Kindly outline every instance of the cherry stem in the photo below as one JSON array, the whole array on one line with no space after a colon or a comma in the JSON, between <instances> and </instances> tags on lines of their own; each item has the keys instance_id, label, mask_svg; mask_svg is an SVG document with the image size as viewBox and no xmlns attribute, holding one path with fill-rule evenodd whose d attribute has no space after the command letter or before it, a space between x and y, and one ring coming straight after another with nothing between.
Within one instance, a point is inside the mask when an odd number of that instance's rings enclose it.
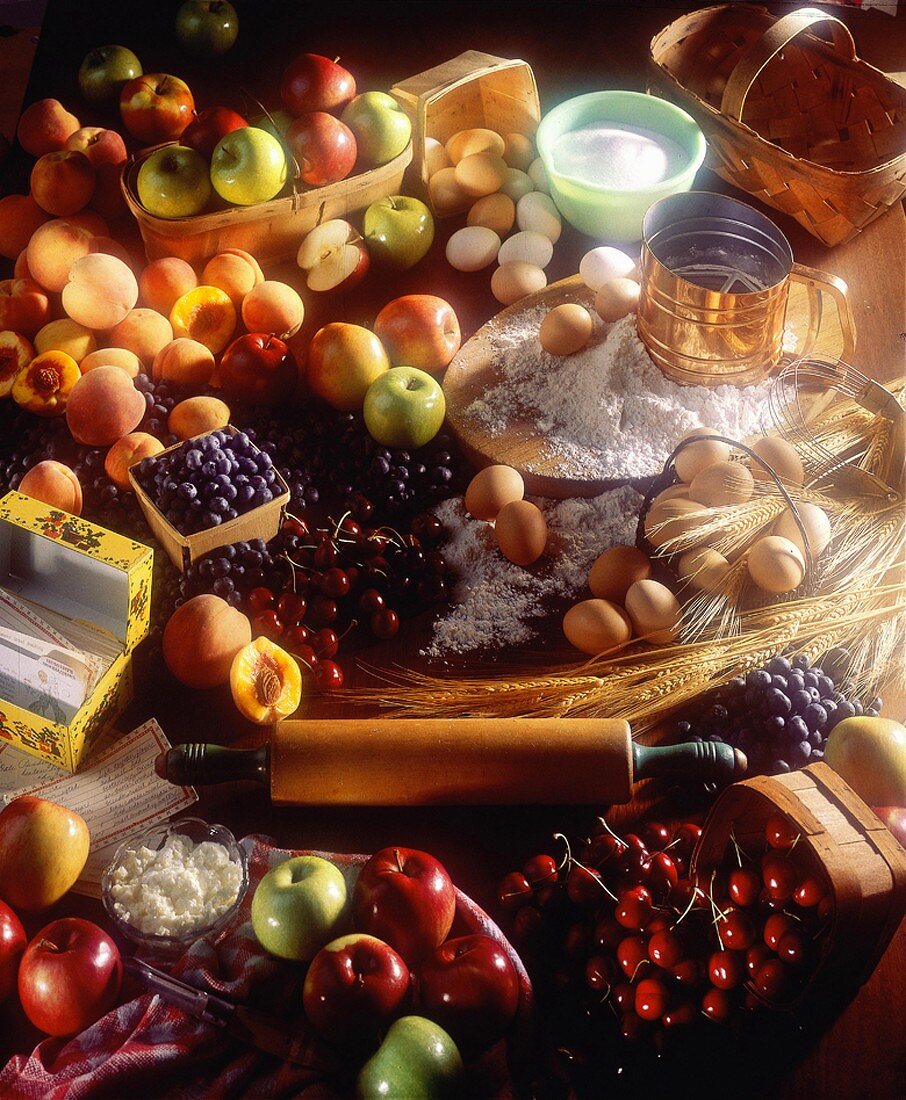
<instances>
[{"instance_id":1,"label":"cherry stem","mask_svg":"<svg viewBox=\"0 0 906 1100\"><path fill-rule=\"evenodd\" d=\"M593 878L612 901L618 904L619 898L610 891L599 874L593 869L586 866L572 856L568 839L562 833L555 833L553 839L558 840L562 840L566 848L566 854L558 869L558 871L568 863L572 866L578 867L586 871Z\"/></svg>"},{"instance_id":2,"label":"cherry stem","mask_svg":"<svg viewBox=\"0 0 906 1100\"><path fill-rule=\"evenodd\" d=\"M708 900L711 906L714 919L713 923L721 951L725 950L718 923L720 919L725 919L722 913L714 901L713 897L714 883L717 873L716 869L712 871L709 887Z\"/></svg>"}]
</instances>

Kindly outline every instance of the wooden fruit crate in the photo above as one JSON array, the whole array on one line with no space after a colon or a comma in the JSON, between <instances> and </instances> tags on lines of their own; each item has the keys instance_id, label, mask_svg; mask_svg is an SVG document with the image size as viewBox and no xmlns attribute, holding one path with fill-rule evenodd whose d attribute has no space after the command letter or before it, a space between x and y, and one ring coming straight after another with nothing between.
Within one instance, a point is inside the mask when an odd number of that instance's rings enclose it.
<instances>
[{"instance_id":1,"label":"wooden fruit crate","mask_svg":"<svg viewBox=\"0 0 906 1100\"><path fill-rule=\"evenodd\" d=\"M541 118L540 104L535 78L530 65L523 60L502 58L471 49L450 60L395 85L390 91L409 115L413 124L413 153L411 171L415 183L430 206L427 186L428 176L425 160L425 138L433 138L443 143L460 130L476 127L492 129L502 134L519 132L532 137Z\"/></svg>"},{"instance_id":2,"label":"wooden fruit crate","mask_svg":"<svg viewBox=\"0 0 906 1100\"><path fill-rule=\"evenodd\" d=\"M268 541L277 534L290 496L290 488L277 470L275 488L279 489L273 500L217 526L186 535L178 531L166 518L139 483L134 473L135 467L131 467L128 472L129 481L152 532L163 547L175 566L183 573L196 560L218 547L259 538ZM162 459L183 445L183 440L154 456L155 461ZM231 424L221 430L234 436L239 431ZM213 433L207 432L190 438L200 439Z\"/></svg>"},{"instance_id":3,"label":"wooden fruit crate","mask_svg":"<svg viewBox=\"0 0 906 1100\"><path fill-rule=\"evenodd\" d=\"M177 219L160 218L149 213L138 199L137 178L143 161L160 146L143 149L124 164L121 186L128 207L138 223L148 260L176 256L199 268L214 255L227 248L238 248L248 251L264 264L294 259L302 238L320 222L334 218L350 219L378 199L400 192L406 168L412 159L413 147L411 141L400 154L385 164L318 188L302 189L266 202L244 207L234 207Z\"/></svg>"},{"instance_id":4,"label":"wooden fruit crate","mask_svg":"<svg viewBox=\"0 0 906 1100\"><path fill-rule=\"evenodd\" d=\"M906 913L906 852L885 825L832 768L820 761L799 771L772 777L758 777L732 785L721 794L708 814L692 864L692 873L707 881L712 870L721 866L732 849L731 834L744 851L757 851L764 842L765 821L774 813L780 811L801 834L800 842L823 869L834 898L833 918L822 947L821 959L811 978L795 998L781 1006L795 1011L807 1006L810 1016L833 1012L869 978Z\"/></svg>"}]
</instances>

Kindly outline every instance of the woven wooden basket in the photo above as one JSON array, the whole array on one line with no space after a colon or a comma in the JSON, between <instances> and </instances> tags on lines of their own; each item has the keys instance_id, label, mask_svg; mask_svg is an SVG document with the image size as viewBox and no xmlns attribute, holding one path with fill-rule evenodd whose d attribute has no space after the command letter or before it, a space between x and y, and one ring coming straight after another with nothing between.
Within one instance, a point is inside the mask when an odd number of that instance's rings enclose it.
<instances>
[{"instance_id":1,"label":"woven wooden basket","mask_svg":"<svg viewBox=\"0 0 906 1100\"><path fill-rule=\"evenodd\" d=\"M693 116L709 140L708 166L724 179L792 217L826 245L845 242L902 197L906 188L906 90L857 56L851 33L841 21L815 9L803 9L777 19L764 8L736 3L702 9L677 19L651 40L648 89L677 103ZM811 32L817 23L830 33L829 42Z\"/></svg>"}]
</instances>

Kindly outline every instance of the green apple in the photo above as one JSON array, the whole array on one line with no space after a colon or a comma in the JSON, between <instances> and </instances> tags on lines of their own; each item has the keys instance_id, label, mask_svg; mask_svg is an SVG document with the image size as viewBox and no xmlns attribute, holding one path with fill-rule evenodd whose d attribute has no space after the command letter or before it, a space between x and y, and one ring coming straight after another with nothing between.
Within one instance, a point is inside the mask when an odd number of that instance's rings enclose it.
<instances>
[{"instance_id":1,"label":"green apple","mask_svg":"<svg viewBox=\"0 0 906 1100\"><path fill-rule=\"evenodd\" d=\"M310 962L322 947L337 936L345 913L347 894L345 879L337 866L320 857L304 855L286 860L265 874L254 893L251 908L253 930L260 944L270 953L281 958Z\"/></svg>"},{"instance_id":2,"label":"green apple","mask_svg":"<svg viewBox=\"0 0 906 1100\"><path fill-rule=\"evenodd\" d=\"M404 151L411 137L411 121L398 102L386 92L370 91L354 97L342 112L341 121L352 130L356 140L359 159L370 166L376 166L386 163Z\"/></svg>"},{"instance_id":3,"label":"green apple","mask_svg":"<svg viewBox=\"0 0 906 1100\"><path fill-rule=\"evenodd\" d=\"M205 207L211 198L211 186L208 165L204 157L194 149L185 146L167 145L150 154L142 164L138 174L137 185L138 196L142 204L149 213L162 218L176 218L199 214Z\"/></svg>"},{"instance_id":4,"label":"green apple","mask_svg":"<svg viewBox=\"0 0 906 1100\"><path fill-rule=\"evenodd\" d=\"M846 718L836 724L829 734L825 748L825 760L855 791L870 806L906 806L906 726L891 719L863 715Z\"/></svg>"},{"instance_id":5,"label":"green apple","mask_svg":"<svg viewBox=\"0 0 906 1100\"><path fill-rule=\"evenodd\" d=\"M279 140L265 130L254 127L244 127L226 134L216 145L211 159L210 180L216 192L226 201L239 205L249 205L270 200L276 196L283 187L286 179L286 160L284 150Z\"/></svg>"},{"instance_id":6,"label":"green apple","mask_svg":"<svg viewBox=\"0 0 906 1100\"><path fill-rule=\"evenodd\" d=\"M389 1097L425 1100L439 1100L457 1095L464 1067L462 1058L453 1040L439 1025L420 1016L404 1016L393 1022L377 1052L363 1065L356 1082L356 1096L361 1100L385 1100Z\"/></svg>"},{"instance_id":7,"label":"green apple","mask_svg":"<svg viewBox=\"0 0 906 1100\"><path fill-rule=\"evenodd\" d=\"M252 125L269 133L285 145L285 134L294 119L286 110L278 109L258 117L252 121Z\"/></svg>"},{"instance_id":8,"label":"green apple","mask_svg":"<svg viewBox=\"0 0 906 1100\"><path fill-rule=\"evenodd\" d=\"M220 55L229 50L235 42L238 34L238 16L236 10L228 0L186 0L177 11L175 27L177 39L182 47L188 51L200 55Z\"/></svg>"},{"instance_id":9,"label":"green apple","mask_svg":"<svg viewBox=\"0 0 906 1100\"><path fill-rule=\"evenodd\" d=\"M107 45L92 50L84 57L78 72L78 83L82 96L89 102L95 104L118 101L119 95L123 85L129 81L144 74L142 66L137 56L129 48L119 45Z\"/></svg>"},{"instance_id":10,"label":"green apple","mask_svg":"<svg viewBox=\"0 0 906 1100\"><path fill-rule=\"evenodd\" d=\"M418 448L431 440L439 431L445 416L445 400L443 392L437 380L425 371L410 366L398 366L390 369L378 376L370 385L365 396L363 409L365 426L375 440L385 446L397 448Z\"/></svg>"},{"instance_id":11,"label":"green apple","mask_svg":"<svg viewBox=\"0 0 906 1100\"><path fill-rule=\"evenodd\" d=\"M376 200L367 207L363 220L363 234L373 260L398 270L405 270L417 264L429 250L434 238L434 221L429 208L418 199L402 195L392 195Z\"/></svg>"}]
</instances>

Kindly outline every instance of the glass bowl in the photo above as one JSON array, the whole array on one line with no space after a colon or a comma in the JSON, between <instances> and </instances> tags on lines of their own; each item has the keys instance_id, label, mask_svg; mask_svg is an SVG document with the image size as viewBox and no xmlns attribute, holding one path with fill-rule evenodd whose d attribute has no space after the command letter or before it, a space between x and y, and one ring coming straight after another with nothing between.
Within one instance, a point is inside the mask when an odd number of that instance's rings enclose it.
<instances>
[{"instance_id":1,"label":"glass bowl","mask_svg":"<svg viewBox=\"0 0 906 1100\"><path fill-rule=\"evenodd\" d=\"M119 846L113 859L105 871L101 883L103 905L109 918L124 935L136 943L160 953L172 953L186 949L199 939L226 924L236 914L248 890L249 878L246 854L228 828L218 824L209 824L201 819L189 817L170 823L161 823L145 833L126 840ZM168 934L156 934L143 931L128 922L116 909L112 893L115 872L129 852L145 847L155 851L162 849L170 836L185 837L197 845L205 841L217 842L226 848L231 862L238 864L241 869L241 878L236 899L226 910L179 932Z\"/></svg>"},{"instance_id":2,"label":"glass bowl","mask_svg":"<svg viewBox=\"0 0 906 1100\"><path fill-rule=\"evenodd\" d=\"M551 196L565 219L579 231L591 237L628 243L641 240L642 220L651 203L672 194L689 190L706 154L706 140L692 117L674 104L651 94L615 90L589 93L568 100L554 108L542 119L536 134L537 149L547 174ZM554 166L554 148L558 139L567 133L595 123L607 124L645 131L668 139L680 147L684 158L670 175L656 183L634 186L612 187L590 181L586 176L579 177L558 173Z\"/></svg>"}]
</instances>

